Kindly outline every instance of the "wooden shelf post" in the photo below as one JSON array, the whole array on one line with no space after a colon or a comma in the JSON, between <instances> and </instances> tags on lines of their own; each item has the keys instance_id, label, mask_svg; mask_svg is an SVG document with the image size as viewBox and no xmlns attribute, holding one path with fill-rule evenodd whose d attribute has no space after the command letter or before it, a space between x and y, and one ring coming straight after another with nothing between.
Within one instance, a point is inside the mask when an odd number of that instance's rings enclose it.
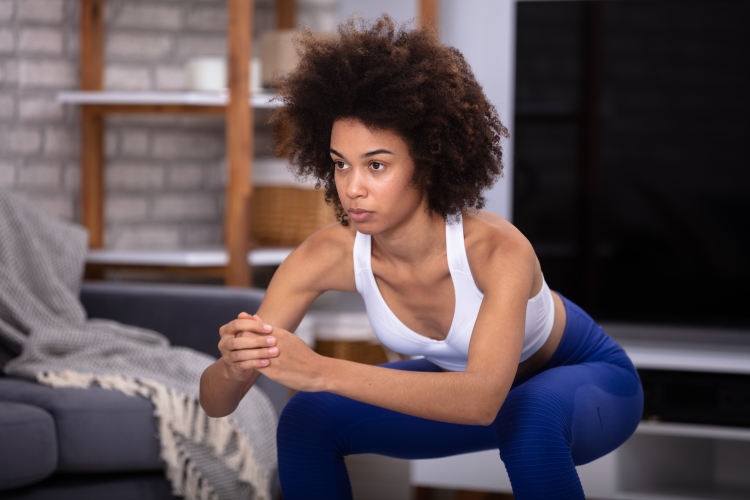
<instances>
[{"instance_id":1,"label":"wooden shelf post","mask_svg":"<svg viewBox=\"0 0 750 500\"><path fill-rule=\"evenodd\" d=\"M296 7L295 0L276 0L276 25L277 29L294 29L296 26Z\"/></svg>"},{"instance_id":2,"label":"wooden shelf post","mask_svg":"<svg viewBox=\"0 0 750 500\"><path fill-rule=\"evenodd\" d=\"M251 179L253 139L252 128L252 109L249 103L249 80L248 75L252 41L251 32L254 0L228 0L228 69L229 101L226 112L226 137L228 172L225 207L225 242L229 260L226 270L225 283L230 286L251 286L250 267L247 260L248 251L249 204L252 193L250 179Z\"/></svg>"},{"instance_id":3,"label":"wooden shelf post","mask_svg":"<svg viewBox=\"0 0 750 500\"><path fill-rule=\"evenodd\" d=\"M104 129L103 116L95 108L84 105L81 109L81 215L83 225L89 230L89 248L101 248L104 244L104 175L103 171L104 155ZM81 36L80 47L81 89L91 91L98 91L103 89L103 50L104 45L103 0L81 0Z\"/></svg>"},{"instance_id":4,"label":"wooden shelf post","mask_svg":"<svg viewBox=\"0 0 750 500\"><path fill-rule=\"evenodd\" d=\"M436 30L439 30L439 0L419 0L419 23L423 26L430 26Z\"/></svg>"}]
</instances>

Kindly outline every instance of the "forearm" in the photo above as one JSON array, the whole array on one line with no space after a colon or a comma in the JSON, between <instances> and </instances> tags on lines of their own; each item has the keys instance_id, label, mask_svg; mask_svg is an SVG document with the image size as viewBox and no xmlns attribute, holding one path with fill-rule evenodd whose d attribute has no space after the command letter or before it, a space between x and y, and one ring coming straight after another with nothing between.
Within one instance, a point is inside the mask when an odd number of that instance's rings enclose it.
<instances>
[{"instance_id":1,"label":"forearm","mask_svg":"<svg viewBox=\"0 0 750 500\"><path fill-rule=\"evenodd\" d=\"M508 376L500 373L493 375L465 372L412 372L365 365L330 358L326 363L325 390L356 400L414 416L445 422L474 425L489 425L494 419L513 381L502 381Z\"/></svg>"},{"instance_id":2,"label":"forearm","mask_svg":"<svg viewBox=\"0 0 750 500\"><path fill-rule=\"evenodd\" d=\"M229 376L229 372L224 362L220 359L210 366L203 372L200 382L200 405L208 415L215 418L222 417L231 414L237 407L244 396L260 375L258 371L253 372L252 376L244 382L235 380Z\"/></svg>"}]
</instances>

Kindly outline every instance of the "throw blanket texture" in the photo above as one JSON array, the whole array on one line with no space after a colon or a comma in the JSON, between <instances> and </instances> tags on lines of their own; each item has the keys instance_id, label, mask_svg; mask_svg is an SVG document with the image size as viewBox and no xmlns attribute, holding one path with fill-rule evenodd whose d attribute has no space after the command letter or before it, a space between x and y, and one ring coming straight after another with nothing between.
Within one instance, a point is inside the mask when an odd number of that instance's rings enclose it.
<instances>
[{"instance_id":1,"label":"throw blanket texture","mask_svg":"<svg viewBox=\"0 0 750 500\"><path fill-rule=\"evenodd\" d=\"M0 343L8 350L19 355L5 366L5 373L30 379L54 387L87 387L94 384L130 395L148 398L154 404L161 444L161 455L175 493L191 499L268 499L270 479L276 467L275 429L277 418L269 400L259 388L252 388L231 417L210 419L198 405L199 379L202 371L215 360L209 356L186 348L172 347L164 336L155 332L102 320L88 320L78 298L87 245L87 235L84 230L45 214L19 196L0 190Z\"/></svg>"}]
</instances>

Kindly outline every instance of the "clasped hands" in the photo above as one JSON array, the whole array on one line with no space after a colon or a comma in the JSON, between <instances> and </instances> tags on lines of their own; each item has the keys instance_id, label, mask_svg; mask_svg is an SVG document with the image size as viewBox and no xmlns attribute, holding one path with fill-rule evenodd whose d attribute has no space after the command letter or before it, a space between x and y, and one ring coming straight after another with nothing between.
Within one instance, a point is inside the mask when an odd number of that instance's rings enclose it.
<instances>
[{"instance_id":1,"label":"clasped hands","mask_svg":"<svg viewBox=\"0 0 750 500\"><path fill-rule=\"evenodd\" d=\"M220 341L218 345L226 371L227 376L239 382L244 382L251 378L256 370L281 384L298 391L315 392L324 390L323 370L324 358L312 350L298 337L286 330L266 324L259 316L243 313L239 314L238 318L220 328Z\"/></svg>"}]
</instances>

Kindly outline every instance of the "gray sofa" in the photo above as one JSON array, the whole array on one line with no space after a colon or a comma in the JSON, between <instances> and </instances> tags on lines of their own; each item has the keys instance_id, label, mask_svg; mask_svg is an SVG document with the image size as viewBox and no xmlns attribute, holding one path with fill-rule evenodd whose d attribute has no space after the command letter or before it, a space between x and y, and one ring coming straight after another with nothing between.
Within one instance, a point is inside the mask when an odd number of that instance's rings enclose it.
<instances>
[{"instance_id":1,"label":"gray sofa","mask_svg":"<svg viewBox=\"0 0 750 500\"><path fill-rule=\"evenodd\" d=\"M0 375L0 497L4 499L76 499L172 499L169 484L163 476L152 404L147 400L96 387L88 389L53 389L25 380ZM155 330L167 336L174 345L186 346L216 356L219 327L234 318L240 311L255 312L263 296L263 290L204 286L109 283L87 282L82 287L81 300L90 317L110 319ZM262 376L259 384L280 412L287 400L287 389ZM0 352L0 364L10 355Z\"/></svg>"}]
</instances>

